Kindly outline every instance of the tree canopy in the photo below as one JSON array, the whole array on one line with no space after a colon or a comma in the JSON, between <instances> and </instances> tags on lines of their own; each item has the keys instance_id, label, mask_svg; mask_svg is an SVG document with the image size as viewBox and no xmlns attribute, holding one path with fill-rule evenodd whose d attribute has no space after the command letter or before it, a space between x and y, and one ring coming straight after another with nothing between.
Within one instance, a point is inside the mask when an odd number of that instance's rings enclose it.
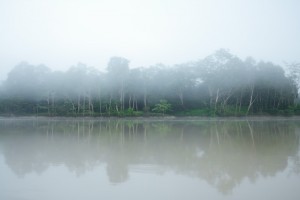
<instances>
[{"instance_id":1,"label":"tree canopy","mask_svg":"<svg viewBox=\"0 0 300 200\"><path fill-rule=\"evenodd\" d=\"M11 70L0 89L0 114L5 115L13 115L34 114L52 116L98 116L102 115L107 116L116 115L120 116L128 114L135 115L148 114L153 111L164 113L169 110L170 114L187 115L213 115L222 116L226 115L271 114L299 114L300 110L296 105L298 94L300 77L298 68L299 64L290 65L290 73L286 73L282 67L269 62L258 62L251 58L243 60L222 49L207 57L197 61L184 63L173 66L167 66L160 64L148 67L129 68L129 60L122 57L113 57L109 60L105 73L81 63L71 67L66 72L54 71L44 65L36 66L23 62ZM168 109L158 111L158 105L162 105L162 98L172 107L172 112Z\"/></svg>"}]
</instances>

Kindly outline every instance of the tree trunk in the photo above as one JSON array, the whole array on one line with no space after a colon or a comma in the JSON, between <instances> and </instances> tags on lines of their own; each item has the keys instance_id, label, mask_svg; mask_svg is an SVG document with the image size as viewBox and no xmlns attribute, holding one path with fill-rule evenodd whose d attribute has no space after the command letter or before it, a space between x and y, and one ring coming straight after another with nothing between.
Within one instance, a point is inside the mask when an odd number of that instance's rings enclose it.
<instances>
[{"instance_id":1,"label":"tree trunk","mask_svg":"<svg viewBox=\"0 0 300 200\"><path fill-rule=\"evenodd\" d=\"M213 103L212 96L212 90L209 86L208 89L210 99L209 103L211 109L212 106L212 101Z\"/></svg>"},{"instance_id":2,"label":"tree trunk","mask_svg":"<svg viewBox=\"0 0 300 200\"><path fill-rule=\"evenodd\" d=\"M128 107L130 110L131 106L131 103L132 95L129 95L128 103Z\"/></svg>"},{"instance_id":3,"label":"tree trunk","mask_svg":"<svg viewBox=\"0 0 300 200\"><path fill-rule=\"evenodd\" d=\"M256 98L253 98L254 88L253 84L251 88L251 93L248 107L246 115L248 115L249 112L251 107L253 104Z\"/></svg>"},{"instance_id":4,"label":"tree trunk","mask_svg":"<svg viewBox=\"0 0 300 200\"><path fill-rule=\"evenodd\" d=\"M78 116L80 113L80 106L81 108L80 103L80 95L78 95L77 104L77 110Z\"/></svg>"},{"instance_id":5,"label":"tree trunk","mask_svg":"<svg viewBox=\"0 0 300 200\"><path fill-rule=\"evenodd\" d=\"M47 104L48 116L50 116L50 94L49 92L47 99Z\"/></svg>"},{"instance_id":6,"label":"tree trunk","mask_svg":"<svg viewBox=\"0 0 300 200\"><path fill-rule=\"evenodd\" d=\"M85 116L85 104L86 102L85 101L86 99L84 94L83 97L83 108L82 115Z\"/></svg>"},{"instance_id":7,"label":"tree trunk","mask_svg":"<svg viewBox=\"0 0 300 200\"><path fill-rule=\"evenodd\" d=\"M178 92L178 96L180 100L182 106L184 106L183 95L182 89L181 88Z\"/></svg>"},{"instance_id":8,"label":"tree trunk","mask_svg":"<svg viewBox=\"0 0 300 200\"><path fill-rule=\"evenodd\" d=\"M54 94L52 94L52 116L55 112L55 107Z\"/></svg>"},{"instance_id":9,"label":"tree trunk","mask_svg":"<svg viewBox=\"0 0 300 200\"><path fill-rule=\"evenodd\" d=\"M143 98L144 106L144 111L147 111L147 93L145 89L144 92Z\"/></svg>"},{"instance_id":10,"label":"tree trunk","mask_svg":"<svg viewBox=\"0 0 300 200\"><path fill-rule=\"evenodd\" d=\"M243 95L242 97L242 91L241 93L239 105L239 112L241 112L242 99Z\"/></svg>"},{"instance_id":11,"label":"tree trunk","mask_svg":"<svg viewBox=\"0 0 300 200\"><path fill-rule=\"evenodd\" d=\"M99 91L99 112L101 116L102 114L102 106L101 97L101 93Z\"/></svg>"},{"instance_id":12,"label":"tree trunk","mask_svg":"<svg viewBox=\"0 0 300 200\"><path fill-rule=\"evenodd\" d=\"M215 101L214 109L214 113L216 113L218 100L219 98L219 89L218 87Z\"/></svg>"},{"instance_id":13,"label":"tree trunk","mask_svg":"<svg viewBox=\"0 0 300 200\"><path fill-rule=\"evenodd\" d=\"M225 108L227 104L227 102L232 95L234 93L231 93L231 89L227 94L227 98L226 96L222 103L222 108L225 112Z\"/></svg>"},{"instance_id":14,"label":"tree trunk","mask_svg":"<svg viewBox=\"0 0 300 200\"><path fill-rule=\"evenodd\" d=\"M109 114L110 117L112 106L112 93L110 93L109 106L108 110Z\"/></svg>"}]
</instances>

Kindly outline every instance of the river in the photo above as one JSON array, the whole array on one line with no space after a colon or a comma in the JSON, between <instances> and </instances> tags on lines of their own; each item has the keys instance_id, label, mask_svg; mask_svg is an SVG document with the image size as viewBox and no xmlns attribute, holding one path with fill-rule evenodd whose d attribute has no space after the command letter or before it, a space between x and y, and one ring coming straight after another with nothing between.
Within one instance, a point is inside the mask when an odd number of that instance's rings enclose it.
<instances>
[{"instance_id":1,"label":"river","mask_svg":"<svg viewBox=\"0 0 300 200\"><path fill-rule=\"evenodd\" d=\"M245 200L262 199L282 200L283 199L296 200L300 199L300 153L299 149L300 135L300 120L296 118L240 118L225 119L221 118L211 119L192 118L186 119L91 119L47 118L0 118L0 199L11 200L19 200L82 199L128 199L132 200L187 199L191 200L202 199L241 199Z\"/></svg>"}]
</instances>

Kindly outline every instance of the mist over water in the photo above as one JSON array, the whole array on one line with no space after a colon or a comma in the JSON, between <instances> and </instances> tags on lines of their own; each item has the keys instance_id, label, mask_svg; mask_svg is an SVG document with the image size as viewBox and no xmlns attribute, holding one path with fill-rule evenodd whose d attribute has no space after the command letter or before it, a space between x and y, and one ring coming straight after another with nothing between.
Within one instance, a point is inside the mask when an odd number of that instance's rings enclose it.
<instances>
[{"instance_id":1,"label":"mist over water","mask_svg":"<svg viewBox=\"0 0 300 200\"><path fill-rule=\"evenodd\" d=\"M0 0L0 200L54 200L105 199L160 200L173 199L254 200L259 199L300 200L300 61L300 20L300 1L294 0L263 1L259 0L175 0L169 1L117 0Z\"/></svg>"},{"instance_id":2,"label":"mist over water","mask_svg":"<svg viewBox=\"0 0 300 200\"><path fill-rule=\"evenodd\" d=\"M0 124L1 129L0 140L0 165L2 176L1 183L2 187L0 196L5 199L13 199L19 197L34 199L68 198L79 199L83 197L89 197L93 199L108 197L112 199L137 199L142 197L146 199L163 199L170 197L180 199L187 195L192 199L203 198L226 199L250 199L257 198L262 195L276 199L297 199L299 193L296 187L300 182L299 144L300 130L298 119L278 120L254 120L194 120L190 121L174 120L169 121L143 120L130 121L126 120L80 120L72 119L68 120L28 119L1 119Z\"/></svg>"}]
</instances>

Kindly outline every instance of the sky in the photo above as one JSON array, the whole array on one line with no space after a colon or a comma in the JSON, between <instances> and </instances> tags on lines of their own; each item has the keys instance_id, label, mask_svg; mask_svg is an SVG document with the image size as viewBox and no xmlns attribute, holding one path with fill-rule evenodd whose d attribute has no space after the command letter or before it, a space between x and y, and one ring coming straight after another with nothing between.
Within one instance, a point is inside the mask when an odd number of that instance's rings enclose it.
<instances>
[{"instance_id":1,"label":"sky","mask_svg":"<svg viewBox=\"0 0 300 200\"><path fill-rule=\"evenodd\" d=\"M54 70L65 70L79 62L104 70L111 56L120 56L129 59L131 68L144 66L145 67L159 63L170 65L199 60L213 53L220 48L224 48L243 59L250 56L257 60L270 61L281 65L285 62L300 62L300 0L294 0L12 0L11 0L0 0L0 80L4 80L11 69L20 62L25 61L33 65L44 64Z\"/></svg>"}]
</instances>

